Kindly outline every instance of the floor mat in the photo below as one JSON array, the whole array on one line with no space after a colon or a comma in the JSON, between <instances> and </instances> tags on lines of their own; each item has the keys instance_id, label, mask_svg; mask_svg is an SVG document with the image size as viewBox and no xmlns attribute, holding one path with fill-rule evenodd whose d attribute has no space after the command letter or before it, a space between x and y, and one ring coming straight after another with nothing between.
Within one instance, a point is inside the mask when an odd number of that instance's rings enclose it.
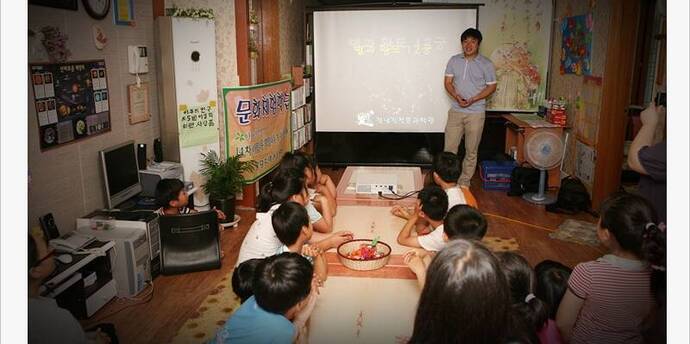
<instances>
[{"instance_id":1,"label":"floor mat","mask_svg":"<svg viewBox=\"0 0 690 344\"><path fill-rule=\"evenodd\" d=\"M178 330L171 343L203 343L207 342L214 337L219 328L224 324L230 316L240 305L240 300L234 293L230 284L230 279L226 276L211 292L186 322Z\"/></svg>"},{"instance_id":2,"label":"floor mat","mask_svg":"<svg viewBox=\"0 0 690 344\"><path fill-rule=\"evenodd\" d=\"M493 252L512 251L519 251L519 244L515 238L495 237L487 236L482 239L482 243Z\"/></svg>"},{"instance_id":3,"label":"floor mat","mask_svg":"<svg viewBox=\"0 0 690 344\"><path fill-rule=\"evenodd\" d=\"M549 234L550 238L596 247L600 244L596 233L597 225L593 223L571 219L567 219L562 223L554 233Z\"/></svg>"}]
</instances>

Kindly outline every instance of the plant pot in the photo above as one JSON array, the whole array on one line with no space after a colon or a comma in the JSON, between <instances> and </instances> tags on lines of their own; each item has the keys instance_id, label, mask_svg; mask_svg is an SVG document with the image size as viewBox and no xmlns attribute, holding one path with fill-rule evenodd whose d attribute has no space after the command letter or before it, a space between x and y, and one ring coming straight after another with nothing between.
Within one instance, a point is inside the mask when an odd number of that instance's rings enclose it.
<instances>
[{"instance_id":1,"label":"plant pot","mask_svg":"<svg viewBox=\"0 0 690 344\"><path fill-rule=\"evenodd\" d=\"M210 203L212 208L214 207L219 210L223 211L226 216L225 220L219 221L222 223L232 222L234 220L235 210L235 199L236 201L234 194L224 199L217 199L214 197L210 197Z\"/></svg>"}]
</instances>

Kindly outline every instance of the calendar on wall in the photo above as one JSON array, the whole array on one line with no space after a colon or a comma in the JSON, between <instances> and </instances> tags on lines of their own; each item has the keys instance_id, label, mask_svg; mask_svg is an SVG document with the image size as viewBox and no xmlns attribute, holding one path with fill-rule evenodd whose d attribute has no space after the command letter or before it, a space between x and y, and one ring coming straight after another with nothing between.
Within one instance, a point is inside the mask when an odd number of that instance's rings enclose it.
<instances>
[{"instance_id":1,"label":"calendar on wall","mask_svg":"<svg viewBox=\"0 0 690 344\"><path fill-rule=\"evenodd\" d=\"M34 103L38 120L40 143L41 150L47 150L68 143L85 139L111 130L108 82L108 76L104 60L75 62L35 64L30 64L31 82L34 93Z\"/></svg>"}]
</instances>

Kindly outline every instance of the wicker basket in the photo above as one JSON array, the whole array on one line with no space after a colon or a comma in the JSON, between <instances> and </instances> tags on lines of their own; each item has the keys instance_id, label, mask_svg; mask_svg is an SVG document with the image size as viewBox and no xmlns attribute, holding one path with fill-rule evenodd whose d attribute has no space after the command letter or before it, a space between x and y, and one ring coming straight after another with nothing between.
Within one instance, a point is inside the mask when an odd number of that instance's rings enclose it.
<instances>
[{"instance_id":1,"label":"wicker basket","mask_svg":"<svg viewBox=\"0 0 690 344\"><path fill-rule=\"evenodd\" d=\"M347 257L348 253L360 247L361 244L366 243L371 243L372 239L358 239L354 240L348 241L339 245L337 249L337 254L340 261L344 266L353 270L363 271L374 270L384 267L387 263L390 257L392 248L386 243L379 241L376 246L376 249L383 252L383 256L379 258L366 260L361 260L351 259Z\"/></svg>"}]
</instances>

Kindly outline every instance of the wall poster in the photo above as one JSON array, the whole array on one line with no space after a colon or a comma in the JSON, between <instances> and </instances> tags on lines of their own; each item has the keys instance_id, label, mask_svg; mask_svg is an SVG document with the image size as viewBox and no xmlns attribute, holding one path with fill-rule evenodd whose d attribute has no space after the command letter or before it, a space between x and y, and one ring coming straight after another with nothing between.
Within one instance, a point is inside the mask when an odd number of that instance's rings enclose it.
<instances>
[{"instance_id":1,"label":"wall poster","mask_svg":"<svg viewBox=\"0 0 690 344\"><path fill-rule=\"evenodd\" d=\"M226 133L226 152L228 156L242 155L244 160L253 160L257 162L257 168L249 175L244 176L248 183L252 183L269 172L278 164L284 153L290 151L292 138L290 121L291 117L291 83L289 79L272 83L242 87L223 88L223 97L225 113Z\"/></svg>"},{"instance_id":2,"label":"wall poster","mask_svg":"<svg viewBox=\"0 0 690 344\"><path fill-rule=\"evenodd\" d=\"M30 64L31 82L34 93L34 103L38 120L40 143L41 150L51 149L66 143L82 140L111 130L110 112L106 65L104 60L78 62L34 64Z\"/></svg>"}]
</instances>

